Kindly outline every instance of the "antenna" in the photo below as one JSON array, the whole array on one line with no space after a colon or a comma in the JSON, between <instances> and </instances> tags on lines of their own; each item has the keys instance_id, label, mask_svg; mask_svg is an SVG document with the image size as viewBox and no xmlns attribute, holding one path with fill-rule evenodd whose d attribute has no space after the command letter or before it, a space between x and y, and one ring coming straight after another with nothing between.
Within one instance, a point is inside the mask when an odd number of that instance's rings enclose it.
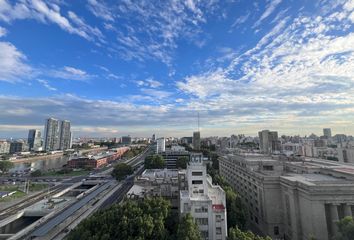
<instances>
[{"instance_id":1,"label":"antenna","mask_svg":"<svg viewBox=\"0 0 354 240\"><path fill-rule=\"evenodd\" d=\"M198 133L200 130L200 123L199 110L198 113Z\"/></svg>"}]
</instances>

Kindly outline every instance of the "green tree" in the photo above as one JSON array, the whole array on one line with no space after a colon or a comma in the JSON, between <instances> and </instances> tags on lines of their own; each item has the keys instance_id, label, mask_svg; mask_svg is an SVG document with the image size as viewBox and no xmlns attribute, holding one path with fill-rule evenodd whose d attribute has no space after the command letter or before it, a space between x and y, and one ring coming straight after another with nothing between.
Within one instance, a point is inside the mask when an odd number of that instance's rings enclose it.
<instances>
[{"instance_id":1,"label":"green tree","mask_svg":"<svg viewBox=\"0 0 354 240\"><path fill-rule=\"evenodd\" d=\"M240 198L233 189L229 186L224 186L223 188L225 192L226 196L227 219L227 223L229 227L237 227L241 229L244 229L246 224L247 218L245 207L243 205Z\"/></svg>"},{"instance_id":2,"label":"green tree","mask_svg":"<svg viewBox=\"0 0 354 240\"><path fill-rule=\"evenodd\" d=\"M186 169L187 167L188 162L189 164L189 158L185 156L181 157L179 157L176 162L177 168L180 169Z\"/></svg>"},{"instance_id":3,"label":"green tree","mask_svg":"<svg viewBox=\"0 0 354 240\"><path fill-rule=\"evenodd\" d=\"M142 240L153 240L157 239L166 240L168 239L169 234L165 226L166 219L169 215L170 209L170 204L168 201L161 198L154 198L141 201L135 201L129 200L120 205L118 203L103 211L98 212L81 222L68 236L68 240L75 240L79 239L92 240L110 239L121 240L133 240L137 239Z\"/></svg>"},{"instance_id":4,"label":"green tree","mask_svg":"<svg viewBox=\"0 0 354 240\"><path fill-rule=\"evenodd\" d=\"M347 216L339 221L337 224L338 228L338 233L335 237L335 240L353 240L354 238L354 222L353 217L349 216Z\"/></svg>"},{"instance_id":5,"label":"green tree","mask_svg":"<svg viewBox=\"0 0 354 240\"><path fill-rule=\"evenodd\" d=\"M194 221L194 220L190 214L189 213L182 217L182 218L179 224L177 232L177 240L200 240L202 239L201 234L199 230L198 226Z\"/></svg>"},{"instance_id":6,"label":"green tree","mask_svg":"<svg viewBox=\"0 0 354 240\"><path fill-rule=\"evenodd\" d=\"M3 172L8 172L8 170L9 170L14 166L13 162L7 160L4 160L0 161L0 171Z\"/></svg>"},{"instance_id":7,"label":"green tree","mask_svg":"<svg viewBox=\"0 0 354 240\"><path fill-rule=\"evenodd\" d=\"M42 174L41 170L37 169L39 170L36 170L32 172L31 171L31 175L30 173L31 177L40 177Z\"/></svg>"},{"instance_id":8,"label":"green tree","mask_svg":"<svg viewBox=\"0 0 354 240\"><path fill-rule=\"evenodd\" d=\"M261 237L256 235L250 231L243 232L243 231L236 227L237 228L229 228L228 240L271 240L271 238L269 237Z\"/></svg>"},{"instance_id":9,"label":"green tree","mask_svg":"<svg viewBox=\"0 0 354 240\"><path fill-rule=\"evenodd\" d=\"M146 157L144 163L146 169L161 169L165 167L165 161L163 157L161 155L155 154L156 155L151 155Z\"/></svg>"},{"instance_id":10,"label":"green tree","mask_svg":"<svg viewBox=\"0 0 354 240\"><path fill-rule=\"evenodd\" d=\"M114 168L112 172L112 176L116 178L118 181L122 180L127 176L132 174L133 172L133 170L131 166L125 163L118 163Z\"/></svg>"}]
</instances>

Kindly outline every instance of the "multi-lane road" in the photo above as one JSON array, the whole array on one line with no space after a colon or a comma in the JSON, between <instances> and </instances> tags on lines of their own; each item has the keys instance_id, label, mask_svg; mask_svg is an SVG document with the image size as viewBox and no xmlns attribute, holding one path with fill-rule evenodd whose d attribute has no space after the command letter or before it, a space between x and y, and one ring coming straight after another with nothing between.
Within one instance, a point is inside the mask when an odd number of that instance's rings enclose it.
<instances>
[{"instance_id":1,"label":"multi-lane road","mask_svg":"<svg viewBox=\"0 0 354 240\"><path fill-rule=\"evenodd\" d=\"M21 234L18 239L46 239L46 236L51 236L51 238L62 239L73 229L67 226L74 226L97 210L105 208L117 202L120 202L132 186L134 181L134 177L140 174L143 170L143 163L146 156L152 152L151 146L148 146L142 153L135 157L125 160L120 160L117 162L124 162L134 167L135 171L132 175L127 177L124 181L118 182L111 177L110 175L113 170L114 165L103 169L97 170L93 174L75 177L62 181L57 185L51 188L49 192L43 192L36 195L30 200L28 199L22 201L15 206L5 209L0 212L0 221L2 216L7 216L14 214L46 197L52 196L56 193L72 185L87 179L91 179L95 177L102 177L102 184L93 191L78 200L68 207L47 219L37 226L24 234Z\"/></svg>"}]
</instances>

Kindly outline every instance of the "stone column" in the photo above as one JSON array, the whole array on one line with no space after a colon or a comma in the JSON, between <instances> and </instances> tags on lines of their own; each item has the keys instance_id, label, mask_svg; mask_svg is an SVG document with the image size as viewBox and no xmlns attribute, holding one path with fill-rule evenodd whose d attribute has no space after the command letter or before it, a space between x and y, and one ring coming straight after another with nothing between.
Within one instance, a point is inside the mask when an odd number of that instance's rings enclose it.
<instances>
[{"instance_id":1,"label":"stone column","mask_svg":"<svg viewBox=\"0 0 354 240\"><path fill-rule=\"evenodd\" d=\"M352 216L352 212L351 205L347 204L345 204L344 207L344 215L347 216Z\"/></svg>"},{"instance_id":2,"label":"stone column","mask_svg":"<svg viewBox=\"0 0 354 240\"><path fill-rule=\"evenodd\" d=\"M330 209L332 225L331 227L332 231L332 234L333 236L337 233L338 229L337 224L339 220L338 210L337 205L333 204L331 206L330 204Z\"/></svg>"}]
</instances>

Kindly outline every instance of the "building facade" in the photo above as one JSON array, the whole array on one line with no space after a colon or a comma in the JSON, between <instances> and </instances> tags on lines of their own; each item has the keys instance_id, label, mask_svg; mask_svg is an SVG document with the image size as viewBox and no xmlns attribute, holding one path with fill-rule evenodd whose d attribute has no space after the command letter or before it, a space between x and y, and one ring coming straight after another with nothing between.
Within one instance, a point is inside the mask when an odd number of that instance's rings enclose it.
<instances>
[{"instance_id":1,"label":"building facade","mask_svg":"<svg viewBox=\"0 0 354 240\"><path fill-rule=\"evenodd\" d=\"M198 130L197 132L193 132L193 149L196 150L200 150L201 146L201 142L200 133Z\"/></svg>"},{"instance_id":2,"label":"building facade","mask_svg":"<svg viewBox=\"0 0 354 240\"><path fill-rule=\"evenodd\" d=\"M191 214L197 224L202 235L202 238L208 240L225 240L227 236L227 228L226 205L225 193L221 187L214 184L213 186L211 177L206 172L206 167L203 163L202 158L192 158L192 159L187 167L186 174L187 190L180 190L180 205L179 210L181 215L189 213Z\"/></svg>"},{"instance_id":3,"label":"building facade","mask_svg":"<svg viewBox=\"0 0 354 240\"><path fill-rule=\"evenodd\" d=\"M275 239L298 240L307 240L312 238L324 240L330 240L337 233L336 222L345 216L352 216L354 208L354 166L341 164L336 162L310 158L298 158L272 157L260 154L239 152L239 154L227 155L219 158L220 168L220 173L225 179L240 195L244 204L248 208L249 223L252 228Z\"/></svg>"},{"instance_id":4,"label":"building facade","mask_svg":"<svg viewBox=\"0 0 354 240\"><path fill-rule=\"evenodd\" d=\"M41 146L42 146L41 131L37 129L30 129L28 135L28 142L29 150L32 150L36 151L40 150Z\"/></svg>"},{"instance_id":5,"label":"building facade","mask_svg":"<svg viewBox=\"0 0 354 240\"><path fill-rule=\"evenodd\" d=\"M330 138L332 137L331 129L329 128L324 128L323 131L323 136L329 139Z\"/></svg>"},{"instance_id":6,"label":"building facade","mask_svg":"<svg viewBox=\"0 0 354 240\"><path fill-rule=\"evenodd\" d=\"M0 141L0 154L8 154L10 151L10 143L6 141Z\"/></svg>"},{"instance_id":7,"label":"building facade","mask_svg":"<svg viewBox=\"0 0 354 240\"><path fill-rule=\"evenodd\" d=\"M59 149L62 150L66 150L71 148L72 136L71 129L71 125L70 121L66 120L62 120L60 124L60 136Z\"/></svg>"},{"instance_id":8,"label":"building facade","mask_svg":"<svg viewBox=\"0 0 354 240\"><path fill-rule=\"evenodd\" d=\"M121 139L121 143L127 145L131 144L132 140L130 136L122 136Z\"/></svg>"},{"instance_id":9,"label":"building facade","mask_svg":"<svg viewBox=\"0 0 354 240\"><path fill-rule=\"evenodd\" d=\"M166 151L165 140L165 138L158 138L156 142L156 153L158 154L162 153Z\"/></svg>"},{"instance_id":10,"label":"building facade","mask_svg":"<svg viewBox=\"0 0 354 240\"><path fill-rule=\"evenodd\" d=\"M263 130L258 133L260 142L259 147L261 152L265 154L270 154L280 150L280 143L278 139L278 133L275 131Z\"/></svg>"},{"instance_id":11,"label":"building facade","mask_svg":"<svg viewBox=\"0 0 354 240\"><path fill-rule=\"evenodd\" d=\"M59 150L60 140L60 123L58 119L50 118L48 119L47 119L45 123L44 138L44 150L47 151L52 151Z\"/></svg>"}]
</instances>

